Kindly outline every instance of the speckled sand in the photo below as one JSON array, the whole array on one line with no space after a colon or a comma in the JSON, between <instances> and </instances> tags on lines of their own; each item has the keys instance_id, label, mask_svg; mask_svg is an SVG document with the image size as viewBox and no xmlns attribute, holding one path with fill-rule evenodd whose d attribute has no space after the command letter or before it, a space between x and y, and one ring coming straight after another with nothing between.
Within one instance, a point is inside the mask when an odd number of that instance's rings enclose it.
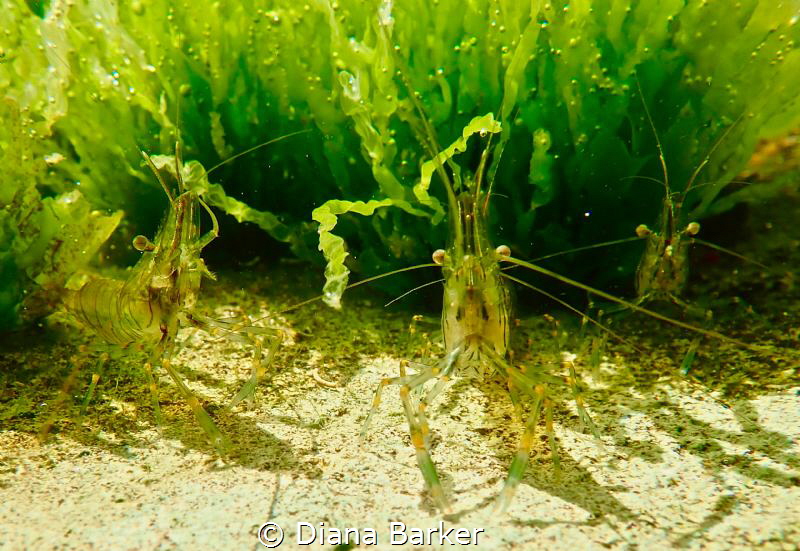
<instances>
[{"instance_id":1,"label":"speckled sand","mask_svg":"<svg viewBox=\"0 0 800 551\"><path fill-rule=\"evenodd\" d=\"M279 549L333 549L334 545L298 545L296 531L298 521L328 528L374 528L379 545L365 548L390 549L389 522L401 521L410 527L429 528L444 520L445 527L481 528L477 549L496 549L796 549L800 543L800 388L764 385L749 398L733 400L734 412L701 386L668 374L645 383L631 375L644 368L624 362L651 362L634 354L613 355L613 345L595 378L582 369L589 386L588 407L604 438L602 447L581 427L570 401L562 401L555 416L564 472L556 479L545 442L537 442L530 467L506 515L492 513L491 502L501 486L520 433L507 397L500 384L477 386L459 382L430 411L434 437L432 454L454 505L454 514L443 520L426 498L395 387L389 389L362 450L357 437L380 378L395 375L407 345L408 312L390 313L359 297L341 314L316 306L284 319L293 327L316 335L285 343L276 361L274 377L260 389L255 406L230 413L211 407L222 430L234 441L235 453L226 463L216 458L169 379L160 377L165 424L160 434L154 423L136 354L129 355L130 369L108 368L81 428L63 412L48 443L39 445L35 432L48 413L42 402L52 401L66 372L65 357L75 352L74 330L66 327L44 344L17 343L5 357L5 366L40 365L49 376L34 374L31 384L9 382L5 392L30 397L33 413L2 420L0 435L0 547L8 549L258 549L257 528L268 521L281 525L286 537ZM248 372L247 350L185 330L178 362L190 385L211 405L226 403ZM218 314L267 311L254 283L206 308ZM714 361L713 342L703 341L697 362ZM420 326L431 330L432 350L436 350L436 322L433 318ZM83 394L89 375L85 373L77 396ZM675 350L686 350L685 341L676 341Z\"/></svg>"}]
</instances>

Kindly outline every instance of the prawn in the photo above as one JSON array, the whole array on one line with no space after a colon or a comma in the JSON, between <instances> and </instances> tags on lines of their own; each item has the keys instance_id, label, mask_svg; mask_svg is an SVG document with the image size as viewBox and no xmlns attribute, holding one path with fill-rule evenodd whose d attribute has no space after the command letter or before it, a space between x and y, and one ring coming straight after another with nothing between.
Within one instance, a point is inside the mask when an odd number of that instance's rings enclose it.
<instances>
[{"instance_id":1,"label":"prawn","mask_svg":"<svg viewBox=\"0 0 800 551\"><path fill-rule=\"evenodd\" d=\"M652 229L644 222L636 227L634 236L588 245L535 258L532 262L537 262L568 254L632 242L644 240L645 246L637 266L634 279L636 296L632 301L636 306L653 302L671 302L686 312L699 310L681 298L688 284L690 266L689 255L693 245L700 245L753 264L764 270L770 270L766 265L717 244L697 238L702 226L696 221L686 221L683 207L689 193L693 190L713 182L697 184L698 178L716 150L726 139L742 118L735 120L713 144L701 162L694 169L682 191L673 191L671 185L664 151L638 78L635 78L647 121L654 135L662 175L662 179L639 176L630 177L651 180L664 187L660 213L656 223L658 229ZM707 318L710 312L703 312ZM629 307L621 303L622 308Z\"/></svg>"},{"instance_id":2,"label":"prawn","mask_svg":"<svg viewBox=\"0 0 800 551\"><path fill-rule=\"evenodd\" d=\"M651 301L670 301L686 311L693 309L681 297L687 283L689 272L689 254L691 246L696 243L719 251L743 260L751 262L764 269L768 269L765 265L747 258L735 252L696 237L700 230L700 224L694 220L682 225L682 208L689 192L698 187L697 178L709 162L714 152L736 126L741 117L726 129L721 136L712 146L701 162L694 170L681 191L673 192L670 183L664 152L649 109L637 77L637 84L647 120L655 137L663 178L660 182L664 187L664 196L657 230L650 229L647 225L641 224L635 229L636 237L645 240L645 248L636 270L635 283L637 297L635 302L639 304Z\"/></svg>"},{"instance_id":3,"label":"prawn","mask_svg":"<svg viewBox=\"0 0 800 551\"><path fill-rule=\"evenodd\" d=\"M445 183L449 201L450 242L446 250L440 249L433 253L433 261L443 269L444 295L441 321L446 353L432 366L424 366L418 373L406 374L406 361L400 364L400 376L383 379L379 384L361 433L362 442L366 436L371 419L380 406L383 389L388 386L398 386L418 464L430 494L437 506L445 513L451 509L429 451L430 428L426 413L427 409L456 377L466 377L482 383L500 375L508 387L515 410L521 414L521 393L534 400L524 425L524 430L498 502L498 507L503 508L510 502L527 466L536 427L543 412L554 460L558 462L552 419L554 401L547 388L554 385L571 388L581 418L594 434L600 436L583 406L582 392L575 375L574 364L565 363L571 375L562 377L551 374L544 369L526 369L515 365L509 360L512 311L511 296L500 267L500 261L510 258L510 250L505 244L494 249L489 241L487 221L488 197L481 182L489 151L488 146L483 152L475 178L465 178L463 184L455 169L456 187L451 183L438 159L433 159ZM493 132L499 131L499 123L490 118L495 124ZM423 387L432 380L433 384L426 392ZM422 396L415 404L415 394Z\"/></svg>"},{"instance_id":4,"label":"prawn","mask_svg":"<svg viewBox=\"0 0 800 551\"><path fill-rule=\"evenodd\" d=\"M191 178L193 174L184 170L180 142L175 145L175 157L160 156L152 157L142 151L142 157L159 182L169 201L168 210L153 242L141 234L133 239L133 246L143 254L126 279L98 278L89 281L76 291L68 291L64 302L67 313L106 342L125 348L135 345L147 350L148 358L143 367L148 378L154 412L158 425L162 423L157 387L153 373L154 366L161 366L171 377L213 446L222 455L230 444L195 395L187 386L173 365L178 329L189 325L213 335L222 334L229 340L250 346L253 350L251 378L233 399L230 407L252 396L258 383L271 363L281 340L279 334L271 334L269 329L249 325L247 318L223 320L212 319L194 311L202 277L216 279L201 257L202 250L219 236L219 223L214 213L191 182L185 181L184 174ZM198 223L201 208L211 220L211 230L201 234ZM177 182L172 186L168 185L164 172ZM49 428L47 424L40 432L41 437L46 437ZM262 360L263 350L266 346L266 359ZM203 170L204 176L212 172Z\"/></svg>"}]
</instances>

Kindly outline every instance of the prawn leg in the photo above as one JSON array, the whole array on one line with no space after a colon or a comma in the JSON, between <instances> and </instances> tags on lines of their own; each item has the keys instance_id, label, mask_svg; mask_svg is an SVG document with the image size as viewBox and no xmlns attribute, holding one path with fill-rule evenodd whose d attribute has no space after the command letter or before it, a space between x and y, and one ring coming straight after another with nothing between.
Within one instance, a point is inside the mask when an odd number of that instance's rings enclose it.
<instances>
[{"instance_id":1,"label":"prawn leg","mask_svg":"<svg viewBox=\"0 0 800 551\"><path fill-rule=\"evenodd\" d=\"M677 295L673 293L666 294L666 298L685 313L691 317L702 319L708 317L711 312L710 310L706 310L699 306L693 305L682 299ZM647 302L650 298L649 296L640 302L640 304Z\"/></svg>"},{"instance_id":2,"label":"prawn leg","mask_svg":"<svg viewBox=\"0 0 800 551\"><path fill-rule=\"evenodd\" d=\"M173 380L191 409L197 421L206 433L212 444L221 455L225 455L230 445L230 443L218 428L210 416L204 409L195 395L186 385L171 363L170 359L164 358L161 364Z\"/></svg>"},{"instance_id":3,"label":"prawn leg","mask_svg":"<svg viewBox=\"0 0 800 551\"><path fill-rule=\"evenodd\" d=\"M158 387L153 372L152 363L148 361L144 365L144 370L148 378L148 383L154 415L159 431L164 424L163 414L162 416L158 394Z\"/></svg>"},{"instance_id":4,"label":"prawn leg","mask_svg":"<svg viewBox=\"0 0 800 551\"><path fill-rule=\"evenodd\" d=\"M364 422L360 435L360 441L362 444L366 436L374 414L378 411L382 398L383 389L390 385L399 385L403 388L416 388L435 377L433 373L433 369L429 368L427 374L425 371L409 376L405 374L404 364L402 362L400 367L401 373L400 377L383 378L378 385L375 392L371 408Z\"/></svg>"},{"instance_id":5,"label":"prawn leg","mask_svg":"<svg viewBox=\"0 0 800 551\"><path fill-rule=\"evenodd\" d=\"M497 499L495 507L497 511L504 511L513 498L517 488L523 477L529 461L530 453L534 438L535 430L539 420L545 393L545 389L544 385L537 385L536 390L536 397L527 421L514 458L509 468L508 474L502 490Z\"/></svg>"},{"instance_id":6,"label":"prawn leg","mask_svg":"<svg viewBox=\"0 0 800 551\"><path fill-rule=\"evenodd\" d=\"M578 382L573 360L565 358L561 365L567 368L570 374L563 378L540 371L523 370L512 365L485 345L481 351L492 360L496 367L504 371L508 377L508 386L525 392L533 397L534 402L525 424L523 434L518 445L516 454L509 468L508 474L502 490L497 499L495 507L499 512L505 510L512 500L517 488L523 477L528 465L536 428L543 409L545 413L545 429L551 449L555 474L560 475L560 461L553 426L553 401L547 397L547 385L568 386L571 390L581 422L590 430L595 438L600 442L600 434L584 406L583 392Z\"/></svg>"},{"instance_id":7,"label":"prawn leg","mask_svg":"<svg viewBox=\"0 0 800 551\"><path fill-rule=\"evenodd\" d=\"M92 376L91 382L83 401L81 407L79 414L79 419L83 418L86 412L88 405L92 399L98 382L101 376L97 373L93 373Z\"/></svg>"},{"instance_id":8,"label":"prawn leg","mask_svg":"<svg viewBox=\"0 0 800 551\"><path fill-rule=\"evenodd\" d=\"M554 473L556 478L560 477L561 469L560 459L558 451L557 442L555 438L555 434L553 428L553 404L551 400L546 400L544 405L546 414L545 419L545 427L551 449L551 455L553 463Z\"/></svg>"},{"instance_id":9,"label":"prawn leg","mask_svg":"<svg viewBox=\"0 0 800 551\"><path fill-rule=\"evenodd\" d=\"M514 411L516 417L520 422L524 421L522 405L519 393L516 386L510 378L507 383L507 386Z\"/></svg>"},{"instance_id":10,"label":"prawn leg","mask_svg":"<svg viewBox=\"0 0 800 551\"><path fill-rule=\"evenodd\" d=\"M38 439L40 443L45 443L56 420L57 413L69 397L70 392L73 387L79 373L81 369L82 365L77 356L73 356L68 360L72 366L69 374L62 385L58 395L50 409L47 419L40 427L38 435Z\"/></svg>"},{"instance_id":11,"label":"prawn leg","mask_svg":"<svg viewBox=\"0 0 800 551\"><path fill-rule=\"evenodd\" d=\"M234 318L238 321L226 320L217 320L196 314L187 316L188 321L194 326L213 336L221 336L230 341L253 347L251 374L250 378L237 393L227 407L231 409L243 401L252 401L259 383L265 376L274 359L282 340L283 331L249 325L249 318ZM262 361L263 352L266 343L266 360Z\"/></svg>"},{"instance_id":12,"label":"prawn leg","mask_svg":"<svg viewBox=\"0 0 800 551\"><path fill-rule=\"evenodd\" d=\"M58 396L52 406L47 421L40 427L38 435L40 442L45 442L56 420L57 412L65 403L69 399L71 390L74 386L80 372L83 367L83 361L76 356L72 356L69 361L72 366L72 369L62 385ZM82 402L78 415L74 420L75 424L80 424L84 415L88 404L91 400L100 377L101 376L95 371L92 376L89 388ZM97 367L102 367L108 359L108 354L103 353L98 360Z\"/></svg>"},{"instance_id":13,"label":"prawn leg","mask_svg":"<svg viewBox=\"0 0 800 551\"><path fill-rule=\"evenodd\" d=\"M228 406L229 410L245 400L252 401L254 397L256 388L264 377L269 367L272 363L275 355L281 343L281 339L276 336L264 336L268 343L266 358L266 363L262 362L262 353L263 343L261 339L254 339L254 351L252 365L251 377L234 397Z\"/></svg>"},{"instance_id":14,"label":"prawn leg","mask_svg":"<svg viewBox=\"0 0 800 551\"><path fill-rule=\"evenodd\" d=\"M95 390L100 378L100 371L104 370L105 366L109 359L109 355L106 353L102 353L97 363L95 371L93 372L89 388L82 402L78 418L79 422L84 417L88 406L94 395Z\"/></svg>"},{"instance_id":15,"label":"prawn leg","mask_svg":"<svg viewBox=\"0 0 800 551\"><path fill-rule=\"evenodd\" d=\"M681 363L680 368L680 373L684 376L688 376L694 361L696 354L697 349L699 345L700 339L695 337L691 343Z\"/></svg>"},{"instance_id":16,"label":"prawn leg","mask_svg":"<svg viewBox=\"0 0 800 551\"><path fill-rule=\"evenodd\" d=\"M430 433L430 428L425 413L428 406L444 389L450 381L450 375L462 350L461 347L457 347L440 360L436 367L427 367L420 372L410 376L405 374L405 363L401 363L399 377L383 379L376 390L375 397L361 434L363 440L372 417L379 407L383 388L390 385L400 385L400 396L409 426L410 438L415 450L417 462L431 497L438 508L446 514L450 512L450 505L443 488L434 463L428 450ZM415 408L411 394L433 378L437 381Z\"/></svg>"}]
</instances>

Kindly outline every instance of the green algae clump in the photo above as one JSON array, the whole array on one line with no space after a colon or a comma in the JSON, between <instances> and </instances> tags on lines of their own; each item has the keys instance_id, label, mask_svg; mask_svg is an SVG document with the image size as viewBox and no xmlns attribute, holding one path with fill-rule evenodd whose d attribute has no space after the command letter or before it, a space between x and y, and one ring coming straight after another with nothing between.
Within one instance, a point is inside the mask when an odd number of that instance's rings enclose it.
<instances>
[{"instance_id":1,"label":"green algae clump","mask_svg":"<svg viewBox=\"0 0 800 551\"><path fill-rule=\"evenodd\" d=\"M699 218L765 195L726 192L726 184L742 171L759 139L777 137L800 124L800 28L794 3L745 0L738 2L499 2L442 0L436 3L376 1L250 2L149 2L118 5L95 1L36 3L13 0L0 15L0 92L37 120L37 148L64 158L48 169L47 189L55 196L78 190L93 210L125 210L134 233L154 228L161 214L158 191L141 162L139 150L164 154L180 139L188 156L209 167L264 141L302 129L313 130L222 166L211 178L216 207L242 222L253 222L297 257L320 262L318 227L310 216L327 201L388 205L371 216L343 213L335 231L348 245L347 267L367 276L422 261L446 241L440 185L421 185L420 165L441 149L424 144L420 105L440 143L452 143L474 117L493 112L502 129L503 154L492 167L494 197L490 222L496 234L523 258L632 235L637 224L655 222L665 191L647 179L663 179L654 135L662 142L671 185L680 190L726 130L736 126L714 151L684 206L685 215ZM597 286L631 276L638 254L634 250L617 264L603 267L564 259L558 269L577 278L591 271ZM7 260L1 276L19 290L22 272ZM222 239L236 240L241 228L231 219L223 221ZM653 129L645 117L643 101L653 114Z\"/></svg>"},{"instance_id":2,"label":"green algae clump","mask_svg":"<svg viewBox=\"0 0 800 551\"><path fill-rule=\"evenodd\" d=\"M22 117L17 105L9 100L0 102L1 119L6 123L0 131L0 329L9 329L50 314L59 302L69 279L92 262L99 249L118 225L123 212L107 214L94 210L78 189L43 198L36 185L42 181L48 162L57 162L57 157L42 155L37 149L38 142L31 136L31 127Z\"/></svg>"}]
</instances>

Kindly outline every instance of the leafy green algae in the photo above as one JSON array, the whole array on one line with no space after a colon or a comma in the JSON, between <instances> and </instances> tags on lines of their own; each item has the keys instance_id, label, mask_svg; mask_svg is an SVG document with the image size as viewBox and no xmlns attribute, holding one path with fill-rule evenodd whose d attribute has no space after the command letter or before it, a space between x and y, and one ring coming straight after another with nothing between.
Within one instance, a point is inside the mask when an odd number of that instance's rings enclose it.
<instances>
[{"instance_id":1,"label":"leafy green algae","mask_svg":"<svg viewBox=\"0 0 800 551\"><path fill-rule=\"evenodd\" d=\"M370 2L316 0L307 2L133 2L123 5L96 1L36 3L15 0L0 13L0 91L34 119L38 154L22 163L41 163L43 151L65 157L36 182L55 195L79 190L94 209L125 209L133 229L160 219L155 187L137 151L169 152L180 137L188 156L209 167L262 141L303 128L316 129L220 168L209 187L217 206L242 221L253 221L302 258L320 260L311 212L330 199L350 202L389 201L407 208L382 208L372 217L345 215L336 232L348 243L350 268L369 274L420 261L445 242L445 229L434 206L445 195L435 182L428 197L419 197L420 167L433 155L419 141L422 123L409 93L422 105L441 143L452 143L472 118L492 111L503 128L504 153L496 167L494 214L496 233L522 258L630 235L637 224L654 222L664 189L640 177L661 178L654 133L644 115L642 100L648 105L663 147L672 187L680 190L722 134L735 123L701 174L702 184L687 198L684 213L698 218L749 197L718 199L726 184L742 170L758 139L779 135L800 123L800 68L798 12L794 2L649 1L539 2L522 3L509 0ZM594 267L597 284L633 270L634 258L624 266ZM7 254L0 269L10 288L21 281L19 269ZM20 293L4 294L4 310L13 311ZM590 263L567 267L577 277Z\"/></svg>"},{"instance_id":2,"label":"leafy green algae","mask_svg":"<svg viewBox=\"0 0 800 551\"><path fill-rule=\"evenodd\" d=\"M44 198L35 187L46 167L46 159L57 162L52 156L45 157L36 151L38 145L14 102L6 100L0 103L0 112L5 123L0 131L0 176L2 183L0 190L0 328L14 327L22 320L33 320L50 313L59 300L69 278L90 262L117 226L122 216L121 210L107 215L93 209L77 189Z\"/></svg>"}]
</instances>

